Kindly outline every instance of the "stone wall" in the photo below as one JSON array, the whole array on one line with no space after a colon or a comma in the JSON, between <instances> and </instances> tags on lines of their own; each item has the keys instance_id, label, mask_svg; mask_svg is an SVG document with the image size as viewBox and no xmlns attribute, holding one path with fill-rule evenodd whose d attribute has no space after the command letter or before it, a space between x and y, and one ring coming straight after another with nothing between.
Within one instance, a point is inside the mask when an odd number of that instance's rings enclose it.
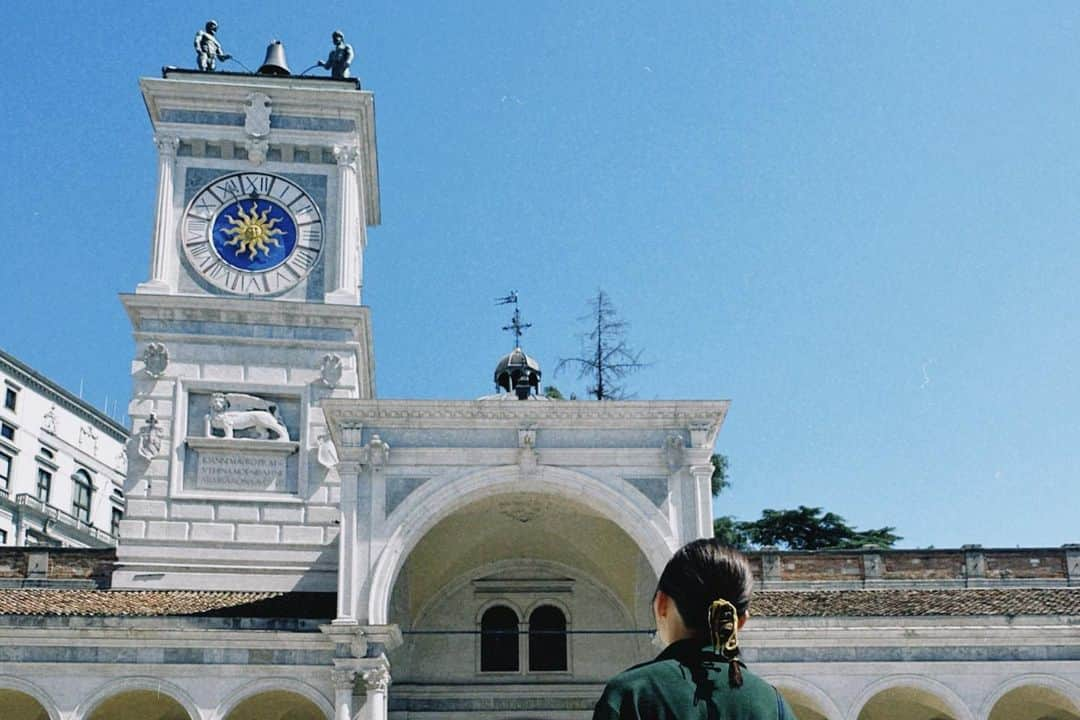
<instances>
[{"instance_id":1,"label":"stone wall","mask_svg":"<svg viewBox=\"0 0 1080 720\"><path fill-rule=\"evenodd\" d=\"M64 587L105 588L109 586L116 555L115 549L51 548L0 548L0 587L34 587L39 586Z\"/></svg>"},{"instance_id":2,"label":"stone wall","mask_svg":"<svg viewBox=\"0 0 1080 720\"><path fill-rule=\"evenodd\" d=\"M783 551L767 549L747 553L756 579L765 587L788 586L860 586L903 585L923 587L940 586L981 586L998 584L1032 586L1070 586L1080 584L1080 546L1071 544L1056 548L985 549L978 546L966 546L960 549L885 549L871 548L847 551Z\"/></svg>"}]
</instances>

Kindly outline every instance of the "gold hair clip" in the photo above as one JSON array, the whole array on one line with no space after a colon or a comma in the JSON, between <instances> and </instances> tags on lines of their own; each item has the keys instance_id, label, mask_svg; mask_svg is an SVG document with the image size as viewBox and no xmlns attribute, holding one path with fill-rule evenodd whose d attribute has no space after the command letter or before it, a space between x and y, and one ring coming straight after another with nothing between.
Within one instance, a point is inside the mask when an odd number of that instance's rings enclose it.
<instances>
[{"instance_id":1,"label":"gold hair clip","mask_svg":"<svg viewBox=\"0 0 1080 720\"><path fill-rule=\"evenodd\" d=\"M716 651L726 658L730 658L738 649L738 613L736 607L726 599L720 598L710 604L707 619L711 635L712 643Z\"/></svg>"}]
</instances>

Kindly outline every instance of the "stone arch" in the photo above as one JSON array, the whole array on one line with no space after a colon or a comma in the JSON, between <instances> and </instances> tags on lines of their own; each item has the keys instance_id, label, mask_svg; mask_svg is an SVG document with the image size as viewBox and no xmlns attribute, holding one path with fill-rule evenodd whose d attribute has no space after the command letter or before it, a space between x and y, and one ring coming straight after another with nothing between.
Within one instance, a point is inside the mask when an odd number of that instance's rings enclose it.
<instances>
[{"instance_id":1,"label":"stone arch","mask_svg":"<svg viewBox=\"0 0 1080 720\"><path fill-rule=\"evenodd\" d=\"M241 709L245 703L264 697L272 697L292 695L305 701L316 708L325 720L332 720L334 713L334 706L318 689L304 682L291 678L264 678L249 683L237 689L224 700L212 716L213 720L227 720L234 711Z\"/></svg>"},{"instance_id":2,"label":"stone arch","mask_svg":"<svg viewBox=\"0 0 1080 720\"><path fill-rule=\"evenodd\" d=\"M856 720L876 720L880 717L890 720L899 717L897 708L904 705L925 707L928 713L923 720L937 720L941 718L949 720L975 720L973 713L955 691L941 682L920 675L906 674L886 677L866 687L852 704L847 716Z\"/></svg>"},{"instance_id":3,"label":"stone arch","mask_svg":"<svg viewBox=\"0 0 1080 720\"><path fill-rule=\"evenodd\" d=\"M795 711L800 720L815 720L819 717L828 720L842 720L844 716L831 698L820 688L802 678L790 675L766 675L765 678L777 688Z\"/></svg>"},{"instance_id":4,"label":"stone arch","mask_svg":"<svg viewBox=\"0 0 1080 720\"><path fill-rule=\"evenodd\" d=\"M1066 680L1047 674L1029 673L1012 678L998 686L989 696L982 708L980 716L992 720L1026 720L1025 716L1018 714L1023 709L1031 709L1032 720L1047 718L1054 720L1080 720L1080 706L1076 699L1080 697L1080 688Z\"/></svg>"},{"instance_id":5,"label":"stone arch","mask_svg":"<svg viewBox=\"0 0 1080 720\"><path fill-rule=\"evenodd\" d=\"M511 599L499 597L487 600L479 606L474 616L474 622L476 626L480 625L483 616L489 610L496 607L507 607L511 609L517 617L520 625L524 616L522 607Z\"/></svg>"},{"instance_id":6,"label":"stone arch","mask_svg":"<svg viewBox=\"0 0 1080 720\"><path fill-rule=\"evenodd\" d=\"M592 505L602 507L608 519L629 536L658 576L676 548L677 540L672 533L666 519L655 507L645 508L611 486L593 477L566 469L547 466L537 469L537 481L523 488L518 466L505 466L480 471L446 483L426 483L408 496L394 514L396 525L375 564L367 599L367 619L372 624L386 624L391 596L399 572L413 549L429 530L445 518L477 501L501 495L527 493L556 496L575 503L587 498Z\"/></svg>"},{"instance_id":7,"label":"stone arch","mask_svg":"<svg viewBox=\"0 0 1080 720\"><path fill-rule=\"evenodd\" d=\"M133 701L143 693L160 701L163 707L172 704L182 710L189 720L199 720L203 717L198 706L189 694L181 687L165 680L147 676L134 676L111 681L102 686L86 701L77 708L74 714L75 720L97 720L94 716L97 711L109 709L107 704L127 695L131 695ZM112 713L107 717L112 720Z\"/></svg>"},{"instance_id":8,"label":"stone arch","mask_svg":"<svg viewBox=\"0 0 1080 720\"><path fill-rule=\"evenodd\" d=\"M12 676L0 675L0 717L5 718L10 717L14 720L38 720L42 711L49 720L59 720L60 716L55 703L43 689L28 681ZM11 708L16 702L30 706L26 699L31 700L39 706L40 710L37 716L20 710L20 714L16 714Z\"/></svg>"}]
</instances>

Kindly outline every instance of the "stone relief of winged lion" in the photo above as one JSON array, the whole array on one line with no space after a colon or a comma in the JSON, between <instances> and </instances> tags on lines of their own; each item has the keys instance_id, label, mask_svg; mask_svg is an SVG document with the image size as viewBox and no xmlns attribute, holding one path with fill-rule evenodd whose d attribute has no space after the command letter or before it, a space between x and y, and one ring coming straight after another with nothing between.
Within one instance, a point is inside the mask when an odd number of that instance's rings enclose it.
<instances>
[{"instance_id":1,"label":"stone relief of winged lion","mask_svg":"<svg viewBox=\"0 0 1080 720\"><path fill-rule=\"evenodd\" d=\"M290 441L288 430L281 419L276 403L256 396L239 393L214 393L210 399L210 411L205 417L205 431L207 437L216 437L214 430L221 431L223 438L232 439L235 431L253 430L258 440Z\"/></svg>"}]
</instances>

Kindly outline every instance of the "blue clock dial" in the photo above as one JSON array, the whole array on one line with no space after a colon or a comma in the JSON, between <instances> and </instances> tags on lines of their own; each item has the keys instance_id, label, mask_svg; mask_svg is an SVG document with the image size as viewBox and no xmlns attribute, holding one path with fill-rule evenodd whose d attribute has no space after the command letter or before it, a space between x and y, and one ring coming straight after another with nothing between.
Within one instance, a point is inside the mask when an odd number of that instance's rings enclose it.
<instances>
[{"instance_id":1,"label":"blue clock dial","mask_svg":"<svg viewBox=\"0 0 1080 720\"><path fill-rule=\"evenodd\" d=\"M248 295L271 295L285 292L302 282L321 259L323 239L322 218L317 204L299 185L284 177L262 172L240 172L219 177L198 191L187 206L181 228L181 241L188 264L203 281L225 292Z\"/></svg>"},{"instance_id":2,"label":"blue clock dial","mask_svg":"<svg viewBox=\"0 0 1080 720\"><path fill-rule=\"evenodd\" d=\"M212 235L214 248L220 258L233 267L246 271L263 271L272 269L284 263L293 252L297 241L297 226L291 215L280 204L264 199L243 199L225 204L218 210L214 220Z\"/></svg>"}]
</instances>

